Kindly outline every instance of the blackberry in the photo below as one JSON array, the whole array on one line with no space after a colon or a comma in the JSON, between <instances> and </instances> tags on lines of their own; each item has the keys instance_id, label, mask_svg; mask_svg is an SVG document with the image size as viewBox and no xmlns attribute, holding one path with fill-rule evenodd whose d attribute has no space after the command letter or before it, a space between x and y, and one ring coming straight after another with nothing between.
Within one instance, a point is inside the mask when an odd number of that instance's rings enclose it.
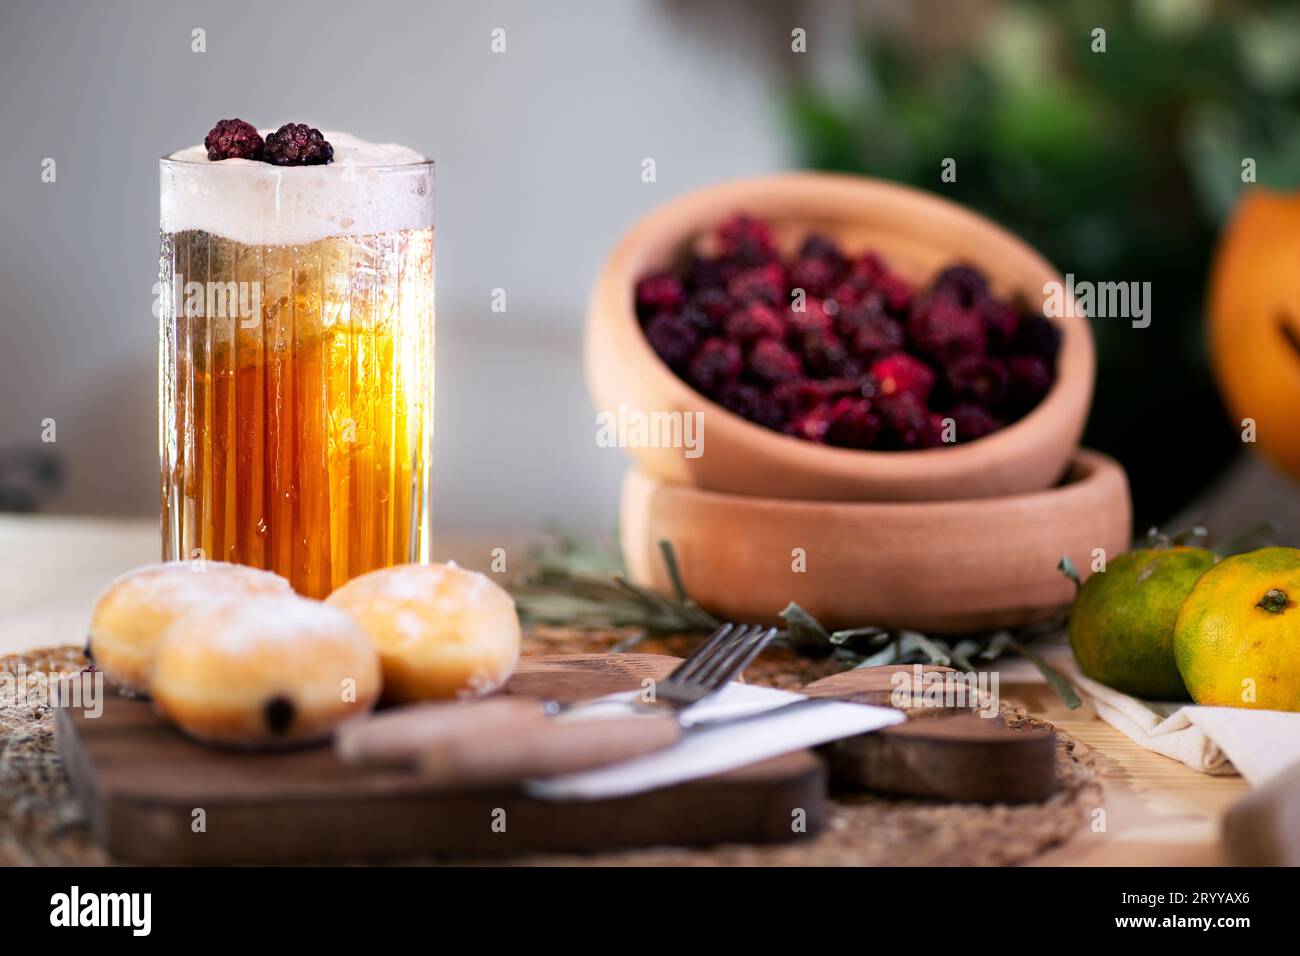
<instances>
[{"instance_id":1,"label":"blackberry","mask_svg":"<svg viewBox=\"0 0 1300 956\"><path fill-rule=\"evenodd\" d=\"M757 379L772 385L799 378L804 374L803 363L799 357L778 339L769 338L758 341L751 350L747 362L747 371Z\"/></svg>"},{"instance_id":2,"label":"blackberry","mask_svg":"<svg viewBox=\"0 0 1300 956\"><path fill-rule=\"evenodd\" d=\"M803 358L810 372L820 377L848 377L861 372L861 367L850 355L842 340L831 332L823 330L810 330L803 333L801 339Z\"/></svg>"},{"instance_id":3,"label":"blackberry","mask_svg":"<svg viewBox=\"0 0 1300 956\"><path fill-rule=\"evenodd\" d=\"M721 260L697 255L693 255L687 261L682 274L682 279L685 286L694 291L709 289L723 289L734 270L727 267Z\"/></svg>"},{"instance_id":4,"label":"blackberry","mask_svg":"<svg viewBox=\"0 0 1300 956\"><path fill-rule=\"evenodd\" d=\"M899 351L903 346L905 339L903 327L898 321L884 314L882 309L868 309L854 312L851 322L846 320L843 325L852 327L852 341L857 352L863 359L870 360Z\"/></svg>"},{"instance_id":5,"label":"blackberry","mask_svg":"<svg viewBox=\"0 0 1300 956\"><path fill-rule=\"evenodd\" d=\"M776 430L783 430L786 423L786 416L781 404L774 396L755 385L741 382L733 382L723 387L718 396L719 403L729 410L757 424Z\"/></svg>"},{"instance_id":6,"label":"blackberry","mask_svg":"<svg viewBox=\"0 0 1300 956\"><path fill-rule=\"evenodd\" d=\"M1036 355L1016 355L1007 360L1007 365L1010 381L1007 405L1013 414L1022 415L1034 407L1047 394L1053 383L1053 374L1050 366L1043 357Z\"/></svg>"},{"instance_id":7,"label":"blackberry","mask_svg":"<svg viewBox=\"0 0 1300 956\"><path fill-rule=\"evenodd\" d=\"M881 294L888 309L897 314L905 313L911 304L913 297L912 289L905 280L893 274L885 273L875 283L874 290Z\"/></svg>"},{"instance_id":8,"label":"blackberry","mask_svg":"<svg viewBox=\"0 0 1300 956\"><path fill-rule=\"evenodd\" d=\"M739 375L743 367L743 354L741 349L736 343L715 337L706 339L689 362L688 371L691 382L702 392L710 394Z\"/></svg>"},{"instance_id":9,"label":"blackberry","mask_svg":"<svg viewBox=\"0 0 1300 956\"><path fill-rule=\"evenodd\" d=\"M790 310L785 317L786 322L792 331L799 334L806 334L811 332L828 333L833 331L834 321L827 312L822 302L816 299L811 299L805 302L805 307L803 311Z\"/></svg>"},{"instance_id":10,"label":"blackberry","mask_svg":"<svg viewBox=\"0 0 1300 956\"><path fill-rule=\"evenodd\" d=\"M1017 351L1038 355L1050 362L1054 360L1059 350L1062 338L1061 330L1055 323L1040 314L1031 313L1024 316L1021 320L1015 337L1014 346Z\"/></svg>"},{"instance_id":11,"label":"blackberry","mask_svg":"<svg viewBox=\"0 0 1300 956\"><path fill-rule=\"evenodd\" d=\"M827 441L831 444L848 448L867 449L873 447L881 431L882 422L871 401L864 398L846 398L838 399L832 409L833 422L827 434Z\"/></svg>"},{"instance_id":12,"label":"blackberry","mask_svg":"<svg viewBox=\"0 0 1300 956\"><path fill-rule=\"evenodd\" d=\"M721 225L718 230L718 238L723 254L744 267L751 267L771 261L777 253L774 237L768 225L759 219L743 214L738 214Z\"/></svg>"},{"instance_id":13,"label":"blackberry","mask_svg":"<svg viewBox=\"0 0 1300 956\"><path fill-rule=\"evenodd\" d=\"M720 325L735 308L733 301L721 287L705 287L695 292L689 300L690 306L698 309L705 313L712 321Z\"/></svg>"},{"instance_id":14,"label":"blackberry","mask_svg":"<svg viewBox=\"0 0 1300 956\"><path fill-rule=\"evenodd\" d=\"M958 401L971 401L987 408L999 406L1007 396L1010 380L1006 365L999 360L971 354L958 359L947 367L946 373L952 394Z\"/></svg>"},{"instance_id":15,"label":"blackberry","mask_svg":"<svg viewBox=\"0 0 1300 956\"><path fill-rule=\"evenodd\" d=\"M821 233L811 233L805 239L798 252L798 258L802 260L815 259L824 261L837 271L844 267L846 260L838 244L833 238Z\"/></svg>"},{"instance_id":16,"label":"blackberry","mask_svg":"<svg viewBox=\"0 0 1300 956\"><path fill-rule=\"evenodd\" d=\"M739 272L728 282L727 291L738 302L762 301L770 305L780 305L786 297L786 286L784 272L779 263L773 262Z\"/></svg>"},{"instance_id":17,"label":"blackberry","mask_svg":"<svg viewBox=\"0 0 1300 956\"><path fill-rule=\"evenodd\" d=\"M870 366L870 374L879 384L880 395L885 396L910 395L925 403L937 379L936 373L924 362L906 353L900 352L878 360Z\"/></svg>"},{"instance_id":18,"label":"blackberry","mask_svg":"<svg viewBox=\"0 0 1300 956\"><path fill-rule=\"evenodd\" d=\"M822 297L830 292L837 277L837 272L834 266L825 260L817 258L802 258L795 263L789 272L789 283L792 288L803 289L808 297Z\"/></svg>"},{"instance_id":19,"label":"blackberry","mask_svg":"<svg viewBox=\"0 0 1300 956\"><path fill-rule=\"evenodd\" d=\"M1016 309L1006 303L993 299L987 299L977 307L977 311L983 324L990 349L997 351L1004 351L1012 345L1019 327L1020 317Z\"/></svg>"},{"instance_id":20,"label":"blackberry","mask_svg":"<svg viewBox=\"0 0 1300 956\"><path fill-rule=\"evenodd\" d=\"M789 430L790 434L808 441L819 443L827 442L830 431L835 422L834 408L828 403L820 403L795 417L791 422Z\"/></svg>"},{"instance_id":21,"label":"blackberry","mask_svg":"<svg viewBox=\"0 0 1300 956\"><path fill-rule=\"evenodd\" d=\"M644 318L665 310L674 310L680 307L684 301L684 294L681 283L674 275L667 273L656 273L643 278L635 286L635 301L638 314Z\"/></svg>"},{"instance_id":22,"label":"blackberry","mask_svg":"<svg viewBox=\"0 0 1300 956\"><path fill-rule=\"evenodd\" d=\"M989 296L987 281L981 272L969 266L958 265L945 268L935 280L932 286L932 293L935 297L950 298L964 309L969 309L977 305Z\"/></svg>"},{"instance_id":23,"label":"blackberry","mask_svg":"<svg viewBox=\"0 0 1300 956\"><path fill-rule=\"evenodd\" d=\"M661 312L649 321L645 328L646 336L655 352L672 368L682 369L695 352L699 339L699 334L685 317L671 312Z\"/></svg>"},{"instance_id":24,"label":"blackberry","mask_svg":"<svg viewBox=\"0 0 1300 956\"><path fill-rule=\"evenodd\" d=\"M923 401L911 393L904 392L880 397L879 406L885 434L881 437L892 447L905 450L927 447L930 439L931 424L930 415Z\"/></svg>"},{"instance_id":25,"label":"blackberry","mask_svg":"<svg viewBox=\"0 0 1300 956\"><path fill-rule=\"evenodd\" d=\"M968 354L983 354L986 349L986 338L983 323L976 313L962 307L951 298L934 297L917 302L908 320L907 334L916 350L941 364L946 364Z\"/></svg>"},{"instance_id":26,"label":"blackberry","mask_svg":"<svg viewBox=\"0 0 1300 956\"><path fill-rule=\"evenodd\" d=\"M965 402L952 406L947 415L954 420L957 443L972 441L992 433L1001 427L999 421L984 407L975 403Z\"/></svg>"},{"instance_id":27,"label":"blackberry","mask_svg":"<svg viewBox=\"0 0 1300 956\"><path fill-rule=\"evenodd\" d=\"M284 125L266 137L264 153L266 161L279 166L325 165L333 161L333 149L331 144L325 140L319 130L305 125L289 123Z\"/></svg>"},{"instance_id":28,"label":"blackberry","mask_svg":"<svg viewBox=\"0 0 1300 956\"><path fill-rule=\"evenodd\" d=\"M223 119L218 121L204 139L204 145L207 150L207 156L210 161L217 161L233 158L239 158L251 160L262 160L264 151L264 143L262 137L252 125L240 119Z\"/></svg>"},{"instance_id":29,"label":"blackberry","mask_svg":"<svg viewBox=\"0 0 1300 956\"><path fill-rule=\"evenodd\" d=\"M725 323L726 337L743 345L749 344L763 338L783 338L786 330L783 320L772 308L762 303L752 303L730 314Z\"/></svg>"}]
</instances>

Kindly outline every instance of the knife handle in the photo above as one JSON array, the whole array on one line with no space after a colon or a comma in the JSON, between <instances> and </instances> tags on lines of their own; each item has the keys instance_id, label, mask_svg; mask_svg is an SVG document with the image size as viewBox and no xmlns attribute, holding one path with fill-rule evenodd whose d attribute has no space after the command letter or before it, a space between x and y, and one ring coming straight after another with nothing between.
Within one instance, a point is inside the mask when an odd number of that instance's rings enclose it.
<instances>
[{"instance_id":1,"label":"knife handle","mask_svg":"<svg viewBox=\"0 0 1300 956\"><path fill-rule=\"evenodd\" d=\"M516 783L530 777L548 776L591 769L667 748L681 737L681 727L674 715L640 715L603 718L564 719L545 718L527 721L512 727L478 727L468 733L446 733L428 741L418 763L423 776L429 783L442 787L480 787Z\"/></svg>"},{"instance_id":2,"label":"knife handle","mask_svg":"<svg viewBox=\"0 0 1300 956\"><path fill-rule=\"evenodd\" d=\"M427 749L450 737L493 737L514 732L518 727L545 720L539 701L526 698L501 696L473 702L442 702L413 705L379 713L340 727L335 738L336 753L345 764L369 767L394 767L415 765Z\"/></svg>"}]
</instances>

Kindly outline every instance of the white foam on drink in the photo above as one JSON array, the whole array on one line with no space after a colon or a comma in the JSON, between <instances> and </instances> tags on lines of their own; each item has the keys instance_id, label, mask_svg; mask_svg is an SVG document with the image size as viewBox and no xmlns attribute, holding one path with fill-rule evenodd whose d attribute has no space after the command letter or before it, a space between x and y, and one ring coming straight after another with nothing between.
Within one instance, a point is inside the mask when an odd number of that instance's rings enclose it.
<instances>
[{"instance_id":1,"label":"white foam on drink","mask_svg":"<svg viewBox=\"0 0 1300 956\"><path fill-rule=\"evenodd\" d=\"M201 230L242 243L264 245L302 244L330 237L351 236L431 227L433 223L433 172L420 153L400 145L370 143L343 132L323 131L324 138L334 147L334 161L328 165L283 167L239 158L210 162L202 144L173 153L161 165L161 229L166 232ZM274 130L261 130L263 137Z\"/></svg>"}]
</instances>

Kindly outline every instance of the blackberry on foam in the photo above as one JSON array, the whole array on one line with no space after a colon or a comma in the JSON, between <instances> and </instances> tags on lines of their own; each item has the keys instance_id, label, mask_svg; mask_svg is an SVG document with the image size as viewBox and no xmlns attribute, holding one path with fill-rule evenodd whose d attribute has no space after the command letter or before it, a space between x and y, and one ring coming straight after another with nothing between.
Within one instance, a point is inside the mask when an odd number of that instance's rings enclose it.
<instances>
[{"instance_id":1,"label":"blackberry on foam","mask_svg":"<svg viewBox=\"0 0 1300 956\"><path fill-rule=\"evenodd\" d=\"M432 221L434 197L432 168L420 153L401 145L370 143L344 132L324 131L334 150L334 161L328 165L282 167L247 159L208 160L206 148L200 143L172 154L161 162L161 229L169 234L195 229L250 245L303 244L327 238L428 228ZM261 130L263 137L275 130Z\"/></svg>"}]
</instances>

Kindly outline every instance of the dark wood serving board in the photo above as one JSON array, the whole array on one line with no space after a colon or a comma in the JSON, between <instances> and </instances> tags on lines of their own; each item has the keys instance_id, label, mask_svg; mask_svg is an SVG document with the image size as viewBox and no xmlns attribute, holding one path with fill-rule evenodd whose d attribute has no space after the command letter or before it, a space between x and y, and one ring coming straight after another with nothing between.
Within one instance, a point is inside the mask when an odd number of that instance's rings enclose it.
<instances>
[{"instance_id":1,"label":"dark wood serving board","mask_svg":"<svg viewBox=\"0 0 1300 956\"><path fill-rule=\"evenodd\" d=\"M415 771L349 769L325 746L280 753L250 753L215 749L196 744L154 715L149 703L110 695L99 718L89 720L80 709L60 709L55 715L59 750L91 819L94 837L117 861L155 864L284 863L388 860L426 856L445 858L503 858L543 852L584 851L651 845L701 846L725 842L773 842L794 839L822 828L827 813L825 769L813 752L802 751L713 777L626 798L561 804L531 799L512 789L432 792ZM644 677L663 678L679 661L656 655L625 654L524 657L506 692L565 700L636 688ZM797 810L803 810L804 831L791 825Z\"/></svg>"}]
</instances>

